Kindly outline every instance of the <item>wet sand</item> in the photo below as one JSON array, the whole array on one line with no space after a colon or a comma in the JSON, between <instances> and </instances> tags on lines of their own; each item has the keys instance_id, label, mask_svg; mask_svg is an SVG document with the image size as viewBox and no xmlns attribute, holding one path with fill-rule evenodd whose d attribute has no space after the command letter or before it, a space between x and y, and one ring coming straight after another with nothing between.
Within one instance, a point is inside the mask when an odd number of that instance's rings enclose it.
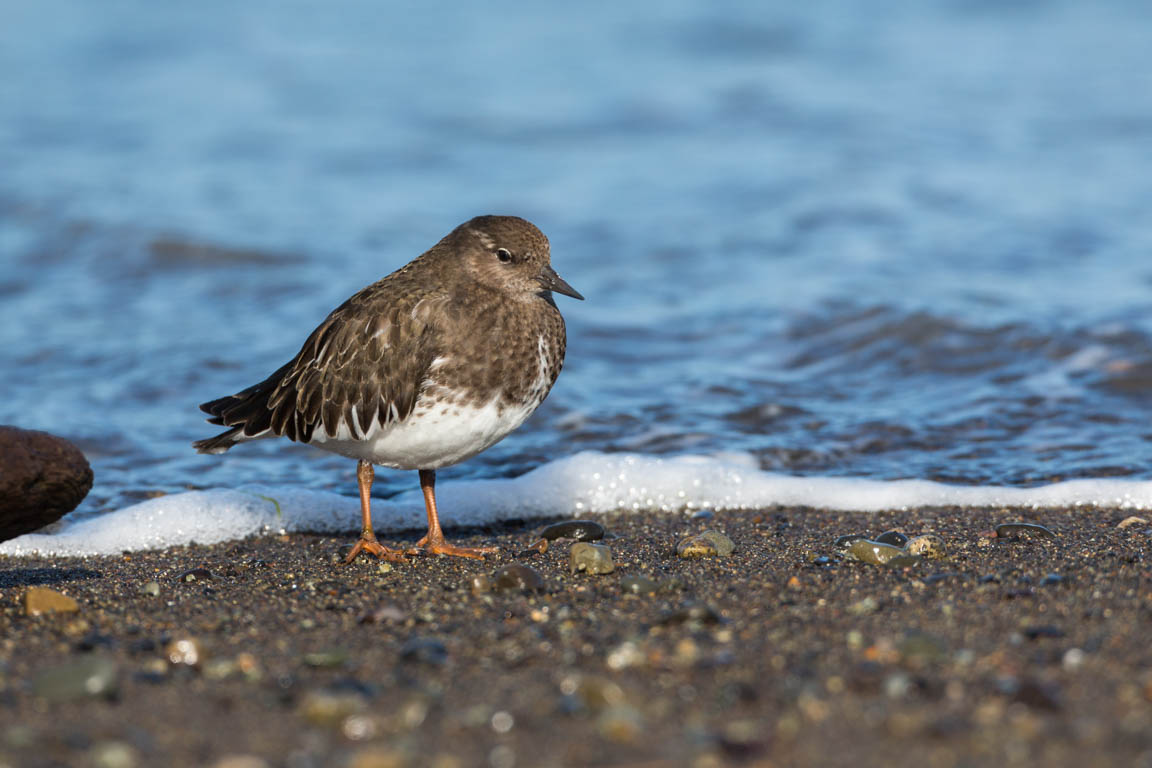
<instances>
[{"instance_id":1,"label":"wet sand","mask_svg":"<svg viewBox=\"0 0 1152 768\"><path fill-rule=\"evenodd\" d=\"M781 508L716 514L711 519L623 516L602 518L618 569L609 575L570 574L566 541L535 557L517 557L541 526L536 523L450 533L466 543L496 543L502 553L486 563L421 557L389 568L368 557L342 567L338 555L353 539L299 534L104 558L0 558L0 766L192 766L217 765L323 766L816 765L1152 764L1152 578L1147 564L1150 523L1117 528L1128 512L928 509L867 514ZM949 557L894 570L847 560L832 544L838 535L892 530L941 535ZM476 592L472 578L521 561L544 576L542 592ZM672 550L682 535L711 528L725 532L737 546L728 558L680 559ZM33 585L64 592L80 604L75 613L25 616L24 596ZM1040 522L1059 534L1056 540L989 538L996 524L1018 520ZM655 592L635 594L625 588L641 574L655 582ZM91 696L68 675L96 678Z\"/></svg>"}]
</instances>

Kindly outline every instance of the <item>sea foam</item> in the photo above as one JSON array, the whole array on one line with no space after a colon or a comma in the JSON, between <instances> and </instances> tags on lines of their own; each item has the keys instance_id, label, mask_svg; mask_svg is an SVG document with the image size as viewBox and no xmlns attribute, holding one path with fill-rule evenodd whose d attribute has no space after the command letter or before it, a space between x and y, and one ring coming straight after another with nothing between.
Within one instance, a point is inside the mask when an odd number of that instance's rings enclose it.
<instances>
[{"instance_id":1,"label":"sea foam","mask_svg":"<svg viewBox=\"0 0 1152 768\"><path fill-rule=\"evenodd\" d=\"M940 506L1004 506L1038 508L1088 506L1129 509L1152 509L1152 481L1109 479L1071 480L1034 488L948 485L924 480L886 481L856 478L786 476L758 470L754 457L742 454L666 457L585 452L546 464L518 478L443 482L436 490L444 526L478 525L507 520L566 517L621 512L653 514L709 509L753 508L780 505L862 511ZM152 499L106 514L66 524L52 534L30 534L0 544L0 554L104 555L190 543L210 544L262 533L287 531L356 532L360 505L354 497L290 487L246 486L240 488L185 492ZM373 522L378 533L420 529L426 524L421 493L416 490L373 504Z\"/></svg>"}]
</instances>

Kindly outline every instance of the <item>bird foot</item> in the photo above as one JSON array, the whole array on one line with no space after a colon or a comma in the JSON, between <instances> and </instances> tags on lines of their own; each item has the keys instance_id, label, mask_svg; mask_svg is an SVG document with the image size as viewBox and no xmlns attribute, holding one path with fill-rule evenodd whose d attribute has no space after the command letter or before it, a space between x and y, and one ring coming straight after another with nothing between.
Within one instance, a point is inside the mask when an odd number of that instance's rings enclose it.
<instances>
[{"instance_id":1,"label":"bird foot","mask_svg":"<svg viewBox=\"0 0 1152 768\"><path fill-rule=\"evenodd\" d=\"M392 562L404 562L404 551L390 548L380 544L376 538L370 532L361 536L345 559L345 565L353 562L361 552L367 552L374 555L378 558Z\"/></svg>"},{"instance_id":2,"label":"bird foot","mask_svg":"<svg viewBox=\"0 0 1152 768\"><path fill-rule=\"evenodd\" d=\"M443 538L429 540L429 536L425 537L418 541L414 547L406 550L406 554L413 555L442 555L462 557L477 559L482 559L487 555L499 553L498 547L463 547L450 544Z\"/></svg>"}]
</instances>

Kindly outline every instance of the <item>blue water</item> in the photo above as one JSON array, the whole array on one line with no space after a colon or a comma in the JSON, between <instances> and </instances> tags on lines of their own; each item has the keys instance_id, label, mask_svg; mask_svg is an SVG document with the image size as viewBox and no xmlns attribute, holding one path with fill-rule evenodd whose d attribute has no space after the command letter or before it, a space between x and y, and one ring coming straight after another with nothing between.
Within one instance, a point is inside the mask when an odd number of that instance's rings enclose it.
<instances>
[{"instance_id":1,"label":"blue water","mask_svg":"<svg viewBox=\"0 0 1152 768\"><path fill-rule=\"evenodd\" d=\"M743 451L782 473L1030 485L1065 476L1152 476L1152 5L1142 2L807 2L663 2L566 6L514 2L386 7L382 4L49 2L0 2L0 421L65 434L86 450L98 478L83 514L114 508L154 492L258 482L354 492L352 462L305 447L269 442L245 446L223 457L197 456L187 444L210 433L195 405L258 381L288 359L327 312L355 290L402 265L470 215L492 212L525 215L551 236L554 266L588 301L558 300L570 327L567 366L549 400L518 434L444 476L509 476L582 449L663 454ZM412 487L414 476L380 472L381 494Z\"/></svg>"}]
</instances>

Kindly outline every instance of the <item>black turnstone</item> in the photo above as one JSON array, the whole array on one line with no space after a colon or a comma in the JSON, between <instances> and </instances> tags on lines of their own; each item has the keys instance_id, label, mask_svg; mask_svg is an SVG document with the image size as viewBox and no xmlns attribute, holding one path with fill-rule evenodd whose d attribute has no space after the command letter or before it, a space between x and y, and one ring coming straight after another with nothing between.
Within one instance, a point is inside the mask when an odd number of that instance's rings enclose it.
<instances>
[{"instance_id":1,"label":"black turnstone","mask_svg":"<svg viewBox=\"0 0 1152 768\"><path fill-rule=\"evenodd\" d=\"M230 428L217 436L192 443L200 453L223 453L237 443L271 437L284 437L358 460L358 479L363 523L362 534L345 561L350 563L363 550L390 561L421 552L479 558L495 549L457 547L446 542L440 527L434 493L435 470L467 459L490 447L521 425L546 397L561 370L566 345L565 326L551 293L583 298L551 268L549 242L542 232L525 219L507 216L480 216L460 225L422 256L346 300L310 335L296 357L259 384L199 406L213 417L208 422ZM369 496L375 465L418 470L428 516L428 532L411 550L395 550L379 544L372 530Z\"/></svg>"}]
</instances>

